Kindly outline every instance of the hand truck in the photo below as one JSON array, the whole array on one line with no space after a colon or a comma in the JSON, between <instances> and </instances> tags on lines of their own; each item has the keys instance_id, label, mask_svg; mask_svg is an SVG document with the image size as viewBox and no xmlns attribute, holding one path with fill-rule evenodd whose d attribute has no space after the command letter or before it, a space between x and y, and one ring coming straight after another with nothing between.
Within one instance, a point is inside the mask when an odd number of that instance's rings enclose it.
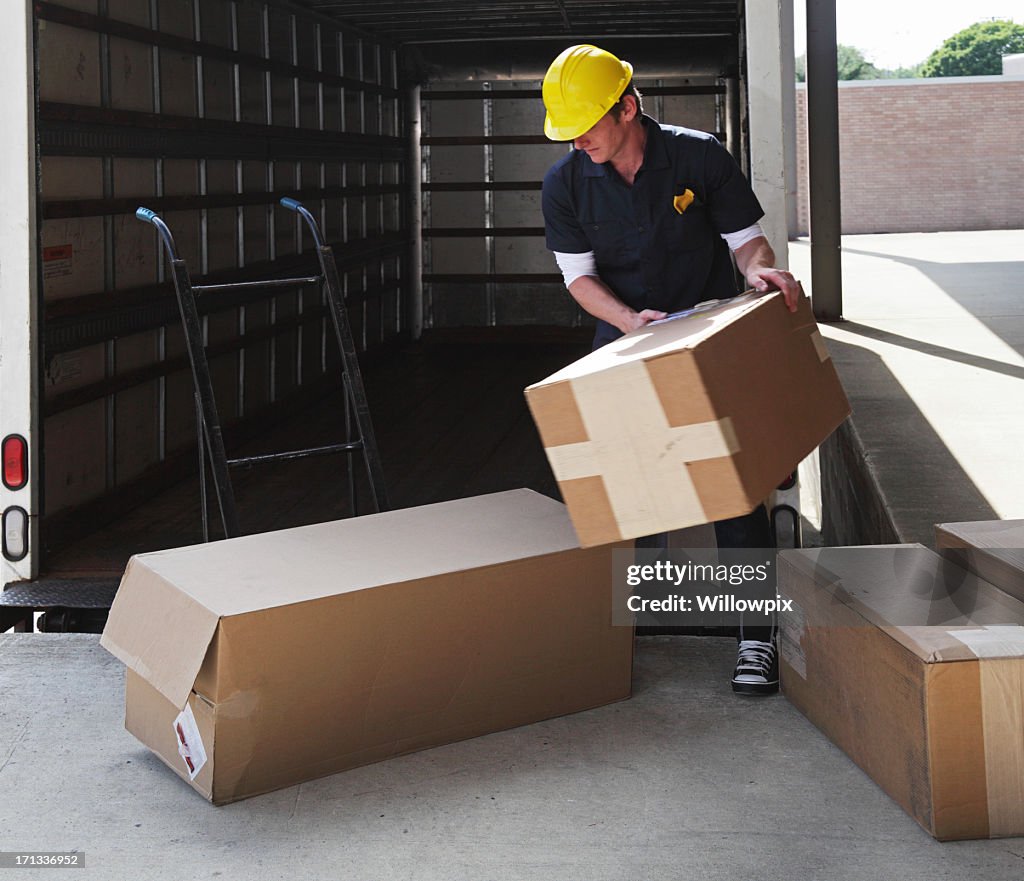
<instances>
[{"instance_id":1,"label":"hand truck","mask_svg":"<svg viewBox=\"0 0 1024 881\"><path fill-rule=\"evenodd\" d=\"M207 505L207 455L209 460L215 494L225 538L240 535L230 468L339 453L348 454L348 479L352 514L358 514L353 456L361 451L375 509L379 512L389 508L380 460L356 352L332 249L323 240L316 220L304 206L294 199L282 198L279 204L296 212L306 221L315 243L320 269L319 275L294 278L276 278L215 285L193 285L184 260L178 257L170 230L156 213L144 207L137 208L136 217L153 225L159 233L167 252L184 331L195 391L203 538L210 541ZM197 296L269 288L292 288L302 286L320 286L325 295L340 351L346 433L346 442L311 448L236 458L227 457L205 349Z\"/></svg>"}]
</instances>

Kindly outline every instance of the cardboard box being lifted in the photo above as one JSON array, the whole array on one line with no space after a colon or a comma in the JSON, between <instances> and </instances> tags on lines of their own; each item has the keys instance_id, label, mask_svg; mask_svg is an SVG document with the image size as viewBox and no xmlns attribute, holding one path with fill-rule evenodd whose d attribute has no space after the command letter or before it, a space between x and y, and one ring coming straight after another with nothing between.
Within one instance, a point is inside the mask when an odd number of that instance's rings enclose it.
<instances>
[{"instance_id":1,"label":"cardboard box being lifted","mask_svg":"<svg viewBox=\"0 0 1024 881\"><path fill-rule=\"evenodd\" d=\"M1024 520L1007 520L948 523L936 525L936 547L944 555L1018 599L1024 601Z\"/></svg>"},{"instance_id":2,"label":"cardboard box being lifted","mask_svg":"<svg viewBox=\"0 0 1024 881\"><path fill-rule=\"evenodd\" d=\"M630 696L633 628L611 625L612 547L581 550L563 505L533 492L520 490L132 557L100 643L127 664L126 727L207 799L222 804L397 755L606 704Z\"/></svg>"},{"instance_id":3,"label":"cardboard box being lifted","mask_svg":"<svg viewBox=\"0 0 1024 881\"><path fill-rule=\"evenodd\" d=\"M627 334L525 390L526 397L556 479L584 547L688 527L748 513L761 502L850 414L849 405L807 300L802 296L796 313L789 312L780 293L762 296L751 293L694 310Z\"/></svg>"},{"instance_id":4,"label":"cardboard box being lifted","mask_svg":"<svg viewBox=\"0 0 1024 881\"><path fill-rule=\"evenodd\" d=\"M779 614L782 686L785 696L930 833L941 840L1024 835L1024 604L921 545L784 551L779 556L779 593L794 604L793 610Z\"/></svg>"}]
</instances>

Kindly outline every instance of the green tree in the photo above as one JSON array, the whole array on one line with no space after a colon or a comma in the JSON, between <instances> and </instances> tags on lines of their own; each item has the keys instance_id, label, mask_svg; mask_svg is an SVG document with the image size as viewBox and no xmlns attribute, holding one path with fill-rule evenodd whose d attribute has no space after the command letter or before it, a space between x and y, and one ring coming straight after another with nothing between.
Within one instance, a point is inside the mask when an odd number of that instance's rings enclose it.
<instances>
[{"instance_id":1,"label":"green tree","mask_svg":"<svg viewBox=\"0 0 1024 881\"><path fill-rule=\"evenodd\" d=\"M922 77L922 70L924 63L923 61L909 67L903 66L893 69L887 69L880 72L881 77L887 79L899 79L918 78Z\"/></svg>"},{"instance_id":2,"label":"green tree","mask_svg":"<svg viewBox=\"0 0 1024 881\"><path fill-rule=\"evenodd\" d=\"M880 77L880 71L869 61L865 57L859 49L839 43L836 48L837 56L838 80L855 80L874 79ZM804 82L806 78L806 55L796 57L795 65L797 82Z\"/></svg>"},{"instance_id":3,"label":"green tree","mask_svg":"<svg viewBox=\"0 0 1024 881\"><path fill-rule=\"evenodd\" d=\"M861 80L878 78L879 72L875 65L866 59L861 51L854 47L838 44L837 52L838 80Z\"/></svg>"},{"instance_id":4,"label":"green tree","mask_svg":"<svg viewBox=\"0 0 1024 881\"><path fill-rule=\"evenodd\" d=\"M928 77L998 75L1002 72L1001 57L1005 55L1024 52L1024 25L1017 24L1010 20L991 20L976 23L945 40L941 47L935 50L924 63L921 75Z\"/></svg>"}]
</instances>

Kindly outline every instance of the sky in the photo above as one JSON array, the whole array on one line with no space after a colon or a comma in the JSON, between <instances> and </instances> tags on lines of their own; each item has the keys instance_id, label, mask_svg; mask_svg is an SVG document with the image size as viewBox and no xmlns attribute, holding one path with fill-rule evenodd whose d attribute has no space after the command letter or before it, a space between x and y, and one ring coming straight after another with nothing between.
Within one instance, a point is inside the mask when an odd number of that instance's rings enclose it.
<instances>
[{"instance_id":1,"label":"sky","mask_svg":"<svg viewBox=\"0 0 1024 881\"><path fill-rule=\"evenodd\" d=\"M902 66L908 67L922 61L947 38L976 22L994 18L1009 19L1024 25L1024 0L836 0L837 42L859 48L868 60L880 68L893 69ZM806 49L805 0L793 0L795 27L795 52L799 57Z\"/></svg>"}]
</instances>

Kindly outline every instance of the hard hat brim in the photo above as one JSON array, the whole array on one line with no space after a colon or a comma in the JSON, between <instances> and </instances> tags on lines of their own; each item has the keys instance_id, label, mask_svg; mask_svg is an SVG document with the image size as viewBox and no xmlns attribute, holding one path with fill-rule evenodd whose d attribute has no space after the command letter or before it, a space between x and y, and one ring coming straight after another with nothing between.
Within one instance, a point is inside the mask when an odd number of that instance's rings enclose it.
<instances>
[{"instance_id":1,"label":"hard hat brim","mask_svg":"<svg viewBox=\"0 0 1024 881\"><path fill-rule=\"evenodd\" d=\"M544 134L550 140L558 142L564 142L571 141L582 135L596 124L596 122L584 125L568 126L556 126L552 120L550 114L546 114L544 125Z\"/></svg>"}]
</instances>

